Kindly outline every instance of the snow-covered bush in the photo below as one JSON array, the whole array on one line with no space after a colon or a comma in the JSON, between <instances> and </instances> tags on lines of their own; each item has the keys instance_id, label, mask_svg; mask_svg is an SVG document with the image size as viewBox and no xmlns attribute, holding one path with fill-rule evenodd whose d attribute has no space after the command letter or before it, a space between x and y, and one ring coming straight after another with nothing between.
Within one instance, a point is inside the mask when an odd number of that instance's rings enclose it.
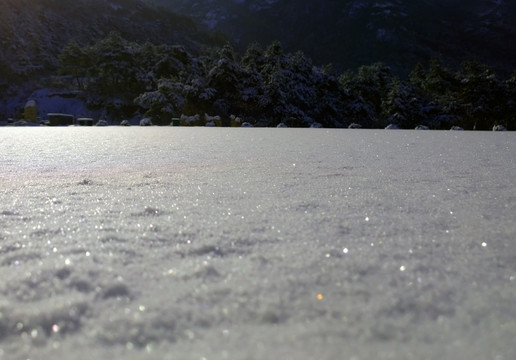
<instances>
[{"instance_id":1,"label":"snow-covered bush","mask_svg":"<svg viewBox=\"0 0 516 360\"><path fill-rule=\"evenodd\" d=\"M210 126L209 123L213 123L213 126L222 126L222 121L221 116L217 115L213 116L211 116L206 113L204 114L204 118L206 122L206 126Z\"/></svg>"},{"instance_id":2,"label":"snow-covered bush","mask_svg":"<svg viewBox=\"0 0 516 360\"><path fill-rule=\"evenodd\" d=\"M242 122L241 118L234 115L230 115L230 126L233 127L240 126Z\"/></svg>"}]
</instances>

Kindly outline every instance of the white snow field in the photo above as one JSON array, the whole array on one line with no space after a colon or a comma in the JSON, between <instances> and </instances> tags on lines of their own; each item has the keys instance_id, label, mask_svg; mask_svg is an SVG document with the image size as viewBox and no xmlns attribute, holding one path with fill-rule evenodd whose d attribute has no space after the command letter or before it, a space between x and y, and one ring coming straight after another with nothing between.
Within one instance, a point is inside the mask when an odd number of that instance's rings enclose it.
<instances>
[{"instance_id":1,"label":"white snow field","mask_svg":"<svg viewBox=\"0 0 516 360\"><path fill-rule=\"evenodd\" d=\"M369 359L510 360L516 359L516 133L487 132L338 130L316 129L243 129L156 127L133 127L69 128L1 128L0 138L0 360L125 359L163 360Z\"/></svg>"}]
</instances>

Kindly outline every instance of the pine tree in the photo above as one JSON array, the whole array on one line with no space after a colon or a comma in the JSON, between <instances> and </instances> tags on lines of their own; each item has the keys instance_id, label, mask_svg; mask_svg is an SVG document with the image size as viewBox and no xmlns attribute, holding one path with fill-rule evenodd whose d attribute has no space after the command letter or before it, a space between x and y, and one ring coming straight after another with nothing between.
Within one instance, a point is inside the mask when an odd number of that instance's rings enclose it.
<instances>
[{"instance_id":1,"label":"pine tree","mask_svg":"<svg viewBox=\"0 0 516 360\"><path fill-rule=\"evenodd\" d=\"M139 106L145 110L145 115L151 118L154 124L161 125L169 125L173 116L178 116L182 111L186 101L181 93L183 89L182 84L173 82L167 79L159 79L156 90L144 93L139 96L133 101Z\"/></svg>"},{"instance_id":2,"label":"pine tree","mask_svg":"<svg viewBox=\"0 0 516 360\"><path fill-rule=\"evenodd\" d=\"M315 105L313 108L313 119L320 123L326 127L344 127L344 122L343 115L345 107L343 99L343 90L339 82L339 79L333 74L332 65L327 65L321 68L313 67L312 80L316 93Z\"/></svg>"},{"instance_id":3,"label":"pine tree","mask_svg":"<svg viewBox=\"0 0 516 360\"><path fill-rule=\"evenodd\" d=\"M63 48L59 56L59 61L60 67L59 72L64 75L69 75L73 77L79 90L84 90L84 79L91 71L92 64L91 59L87 51L79 46L76 41L71 41Z\"/></svg>"},{"instance_id":4,"label":"pine tree","mask_svg":"<svg viewBox=\"0 0 516 360\"><path fill-rule=\"evenodd\" d=\"M505 126L508 130L516 130L516 70L514 70L510 78L505 81L506 95L503 103L504 111L502 118Z\"/></svg>"},{"instance_id":5,"label":"pine tree","mask_svg":"<svg viewBox=\"0 0 516 360\"><path fill-rule=\"evenodd\" d=\"M494 122L493 117L499 117L501 110L498 105L503 97L502 84L498 81L494 72L489 67L474 60L470 60L463 63L461 69L457 74L458 81L460 81L460 86L456 94L457 99L462 105L464 113L464 128L480 130L487 130L492 128Z\"/></svg>"},{"instance_id":6,"label":"pine tree","mask_svg":"<svg viewBox=\"0 0 516 360\"><path fill-rule=\"evenodd\" d=\"M387 123L385 118L383 117L382 104L395 77L393 75L390 68L381 62L366 66L361 66L356 74L351 72L347 72L341 76L340 81L345 91L346 101L348 105L346 107L346 115L350 122L358 123L364 127L370 128L385 127Z\"/></svg>"},{"instance_id":7,"label":"pine tree","mask_svg":"<svg viewBox=\"0 0 516 360\"><path fill-rule=\"evenodd\" d=\"M236 54L233 48L228 43L217 52L216 57L210 58L209 65L209 70L207 76L207 86L216 90L216 98L213 104L215 111L224 116L229 116L232 110L233 106L239 99L241 84L241 79L245 76L245 72L236 58Z\"/></svg>"}]
</instances>

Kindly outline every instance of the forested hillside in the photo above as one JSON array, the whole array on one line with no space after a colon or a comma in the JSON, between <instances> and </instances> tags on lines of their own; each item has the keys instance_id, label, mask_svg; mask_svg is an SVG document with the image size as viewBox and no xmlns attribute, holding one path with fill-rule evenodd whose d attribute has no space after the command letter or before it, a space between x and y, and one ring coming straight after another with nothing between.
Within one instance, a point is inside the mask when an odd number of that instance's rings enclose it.
<instances>
[{"instance_id":1,"label":"forested hillside","mask_svg":"<svg viewBox=\"0 0 516 360\"><path fill-rule=\"evenodd\" d=\"M509 73L515 67L516 47L512 45L516 36L516 2L511 0L472 0L468 1L448 0L281 0L144 0L148 3L156 3L192 17L201 26L228 34L240 50L244 51L250 42L258 42L265 46L275 40L280 40L287 51L302 50L318 64L332 63L337 70L341 71L380 61L389 65L395 72L405 75L419 62L423 63L439 55L448 64L455 66L468 59L474 58L491 66L499 72Z\"/></svg>"},{"instance_id":2,"label":"forested hillside","mask_svg":"<svg viewBox=\"0 0 516 360\"><path fill-rule=\"evenodd\" d=\"M154 124L168 125L173 117L209 114L219 116L223 124L236 117L254 126L306 126L382 128L390 124L403 128L447 129L455 125L467 129L487 130L498 124L515 130L516 102L516 68L510 56L514 50L507 40L514 40L514 26L506 21L512 17L505 12L515 7L506 1L473 1L468 9L461 12L459 2L417 2L323 1L317 7L314 1L198 1L193 20L165 9L187 12L189 1L118 0L105 1L21 0L6 0L0 3L0 118L23 117L23 105L38 91L66 99L70 98L112 123L144 116L151 118ZM260 42L243 44L248 33L261 32ZM241 24L226 35L208 29L223 30L224 23ZM268 20L278 40L264 42L268 37L265 25ZM209 23L199 15L208 7L212 9ZM477 54L471 44L475 39L482 39ZM464 14L473 16L468 24ZM298 21L290 32L284 30Z\"/></svg>"}]
</instances>

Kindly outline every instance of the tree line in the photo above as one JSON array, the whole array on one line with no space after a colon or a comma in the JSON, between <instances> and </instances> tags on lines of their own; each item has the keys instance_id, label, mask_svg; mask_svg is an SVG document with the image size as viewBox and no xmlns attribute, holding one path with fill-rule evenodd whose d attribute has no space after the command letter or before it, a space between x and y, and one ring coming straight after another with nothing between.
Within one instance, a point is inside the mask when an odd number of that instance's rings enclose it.
<instances>
[{"instance_id":1,"label":"tree line","mask_svg":"<svg viewBox=\"0 0 516 360\"><path fill-rule=\"evenodd\" d=\"M448 129L452 126L459 126L465 129L487 130L498 124L512 130L516 129L516 71L506 79L501 79L490 67L475 60L467 60L454 70L438 58L432 59L427 65L417 64L406 79L399 78L385 63L373 63L337 75L330 65L317 66L302 52L286 53L279 42L274 42L263 48L257 44L250 44L242 55L229 44L193 54L181 46L131 42L112 32L105 38L92 45L82 47L73 41L65 46L59 57L59 73L73 79L74 87L82 93L90 107L105 109L114 120L129 117L136 113L149 117L157 124L169 124L172 118L182 115L212 114L227 118L237 116L256 126L276 126L280 121L290 126L309 126L316 122L326 127L347 127L351 124L358 124L365 128L382 128L391 123L405 129L422 125L435 129Z\"/></svg>"}]
</instances>

